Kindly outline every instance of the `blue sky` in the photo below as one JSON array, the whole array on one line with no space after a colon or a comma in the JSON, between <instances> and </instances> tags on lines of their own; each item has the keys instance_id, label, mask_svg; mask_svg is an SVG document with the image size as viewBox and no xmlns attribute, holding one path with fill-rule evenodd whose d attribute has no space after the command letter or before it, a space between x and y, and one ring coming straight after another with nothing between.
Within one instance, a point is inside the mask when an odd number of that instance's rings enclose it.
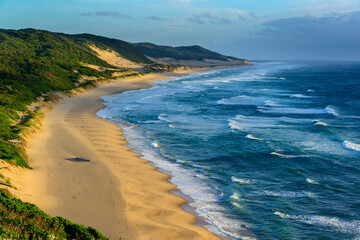
<instances>
[{"instance_id":1,"label":"blue sky","mask_svg":"<svg viewBox=\"0 0 360 240\"><path fill-rule=\"evenodd\" d=\"M251 59L304 59L315 60L319 59L336 60L360 60L360 0L130 0L0 0L0 28L11 29L36 28L68 33L81 33L86 32L120 39L132 42L152 42L157 44L174 46L198 44L224 54Z\"/></svg>"}]
</instances>

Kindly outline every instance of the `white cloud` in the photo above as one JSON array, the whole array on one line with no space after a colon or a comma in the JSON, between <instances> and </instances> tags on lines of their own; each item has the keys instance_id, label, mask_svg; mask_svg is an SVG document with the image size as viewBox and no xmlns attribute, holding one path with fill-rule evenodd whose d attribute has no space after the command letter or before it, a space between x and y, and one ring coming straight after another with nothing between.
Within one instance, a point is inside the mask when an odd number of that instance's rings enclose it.
<instances>
[{"instance_id":1,"label":"white cloud","mask_svg":"<svg viewBox=\"0 0 360 240\"><path fill-rule=\"evenodd\" d=\"M345 13L347 12L360 10L360 1L358 0L296 0L295 5L296 5L295 9L299 11L302 11L307 13L310 15L320 16L325 14L340 13Z\"/></svg>"},{"instance_id":2,"label":"white cloud","mask_svg":"<svg viewBox=\"0 0 360 240\"><path fill-rule=\"evenodd\" d=\"M241 9L229 8L223 8L221 9L197 9L197 13L195 13L189 17L188 16L188 21L195 23L202 24L226 24L237 23L256 18L254 14Z\"/></svg>"}]
</instances>

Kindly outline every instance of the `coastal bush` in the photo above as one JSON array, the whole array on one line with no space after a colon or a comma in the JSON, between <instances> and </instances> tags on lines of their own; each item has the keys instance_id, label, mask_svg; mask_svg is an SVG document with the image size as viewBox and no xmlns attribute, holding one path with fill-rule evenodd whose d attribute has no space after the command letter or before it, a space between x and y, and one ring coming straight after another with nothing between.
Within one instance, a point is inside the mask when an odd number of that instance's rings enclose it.
<instances>
[{"instance_id":1,"label":"coastal bush","mask_svg":"<svg viewBox=\"0 0 360 240\"><path fill-rule=\"evenodd\" d=\"M61 217L51 217L32 204L23 202L21 200L12 197L4 191L0 190L0 238L3 239L65 239L104 240L108 239L93 228L73 223Z\"/></svg>"},{"instance_id":2,"label":"coastal bush","mask_svg":"<svg viewBox=\"0 0 360 240\"><path fill-rule=\"evenodd\" d=\"M209 50L197 45L193 46L180 47L160 46L150 43L134 43L133 46L140 52L147 56L155 58L172 58L176 60L192 60L203 61L207 59L211 59L216 60L229 62L231 60L236 61L243 64L245 60L233 57L221 55L221 54Z\"/></svg>"}]
</instances>

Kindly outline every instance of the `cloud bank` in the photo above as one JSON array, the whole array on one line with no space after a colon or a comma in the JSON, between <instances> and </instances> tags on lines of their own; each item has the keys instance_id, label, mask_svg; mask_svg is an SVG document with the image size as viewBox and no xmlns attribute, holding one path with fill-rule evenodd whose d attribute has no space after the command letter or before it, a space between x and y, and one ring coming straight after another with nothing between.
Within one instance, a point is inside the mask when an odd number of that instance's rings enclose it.
<instances>
[{"instance_id":1,"label":"cloud bank","mask_svg":"<svg viewBox=\"0 0 360 240\"><path fill-rule=\"evenodd\" d=\"M101 16L108 17L123 18L127 18L131 19L132 17L129 15L120 13L116 11L95 11L97 12L92 12L82 13L81 16Z\"/></svg>"}]
</instances>

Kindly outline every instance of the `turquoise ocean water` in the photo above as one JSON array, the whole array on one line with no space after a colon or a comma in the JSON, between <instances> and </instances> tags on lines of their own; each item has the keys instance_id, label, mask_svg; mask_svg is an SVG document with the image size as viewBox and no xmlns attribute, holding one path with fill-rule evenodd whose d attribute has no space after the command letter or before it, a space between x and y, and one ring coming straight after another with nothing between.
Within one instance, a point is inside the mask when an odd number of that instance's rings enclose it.
<instances>
[{"instance_id":1,"label":"turquoise ocean water","mask_svg":"<svg viewBox=\"0 0 360 240\"><path fill-rule=\"evenodd\" d=\"M219 70L156 82L153 88L127 92L103 97L107 107L97 114L110 121L125 122L130 126L121 125L131 147L164 171L172 176L171 180L180 190L194 200L190 203L199 215L205 218L209 229L221 235L236 239L360 239L360 63L328 62L257 62L252 66L239 68Z\"/></svg>"}]
</instances>

